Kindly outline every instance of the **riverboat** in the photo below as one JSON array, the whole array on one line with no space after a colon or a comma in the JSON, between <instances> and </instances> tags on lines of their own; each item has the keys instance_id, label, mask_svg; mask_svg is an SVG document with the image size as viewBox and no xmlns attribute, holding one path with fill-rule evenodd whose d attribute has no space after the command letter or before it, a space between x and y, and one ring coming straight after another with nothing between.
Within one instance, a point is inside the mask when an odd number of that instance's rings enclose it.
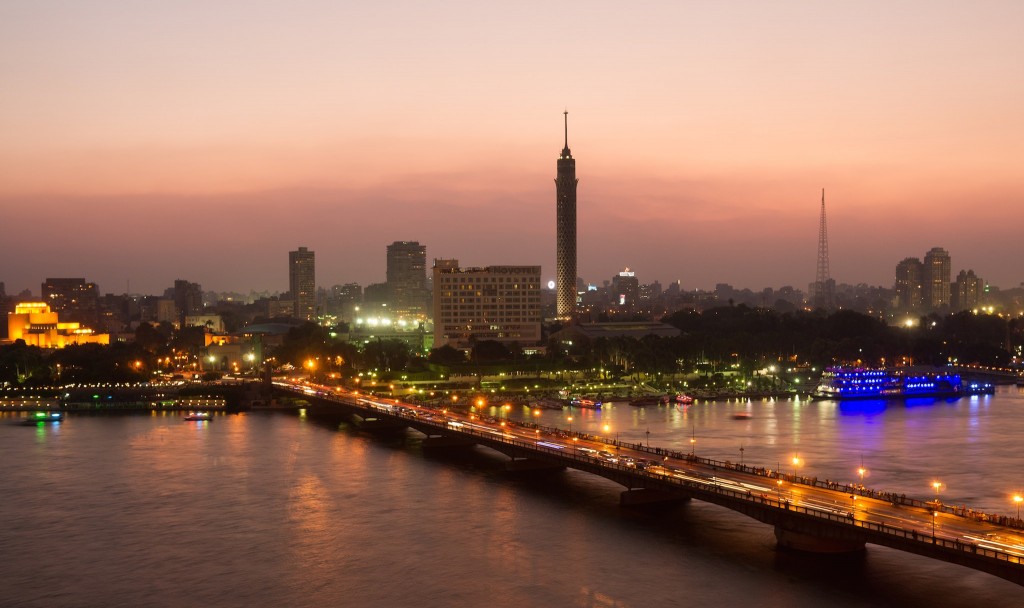
<instances>
[{"instance_id":1,"label":"riverboat","mask_svg":"<svg viewBox=\"0 0 1024 608\"><path fill-rule=\"evenodd\" d=\"M189 412L184 418L184 420L189 421L212 421L212 415L208 412Z\"/></svg>"},{"instance_id":2,"label":"riverboat","mask_svg":"<svg viewBox=\"0 0 1024 608\"><path fill-rule=\"evenodd\" d=\"M915 369L880 369L834 367L826 369L814 394L815 398L837 400L929 398L958 398L965 395L990 394L994 391L994 387L988 383L972 381L965 384L959 374L935 370L927 371Z\"/></svg>"},{"instance_id":3,"label":"riverboat","mask_svg":"<svg viewBox=\"0 0 1024 608\"><path fill-rule=\"evenodd\" d=\"M601 401L590 399L577 397L573 397L568 404L572 407L576 407L590 409L601 409L602 403Z\"/></svg>"},{"instance_id":4,"label":"riverboat","mask_svg":"<svg viewBox=\"0 0 1024 608\"><path fill-rule=\"evenodd\" d=\"M39 411L31 412L27 418L23 419L23 424L28 425L35 425L39 424L60 422L65 419L65 412L58 410L46 410L44 411Z\"/></svg>"}]
</instances>

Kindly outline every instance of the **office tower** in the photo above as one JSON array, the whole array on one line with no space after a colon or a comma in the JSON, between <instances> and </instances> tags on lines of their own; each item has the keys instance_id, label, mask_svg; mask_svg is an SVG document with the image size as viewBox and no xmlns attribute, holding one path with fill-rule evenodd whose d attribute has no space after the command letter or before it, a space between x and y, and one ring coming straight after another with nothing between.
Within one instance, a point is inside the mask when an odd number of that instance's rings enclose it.
<instances>
[{"instance_id":1,"label":"office tower","mask_svg":"<svg viewBox=\"0 0 1024 608\"><path fill-rule=\"evenodd\" d=\"M896 265L896 281L894 287L896 295L896 308L902 311L910 312L919 310L923 304L923 264L919 258L906 258Z\"/></svg>"},{"instance_id":2,"label":"office tower","mask_svg":"<svg viewBox=\"0 0 1024 608\"><path fill-rule=\"evenodd\" d=\"M567 110L564 114L565 128L565 145L557 162L556 197L556 315L562 319L570 319L575 315L577 294L576 289L577 269L576 222L576 197L578 180L575 171L575 161L572 157L567 141Z\"/></svg>"},{"instance_id":3,"label":"office tower","mask_svg":"<svg viewBox=\"0 0 1024 608\"><path fill-rule=\"evenodd\" d=\"M830 277L827 235L827 230L824 189L822 189L821 209L820 214L818 251L816 277L813 286L812 303L815 308L822 308L829 310L833 308L834 282Z\"/></svg>"},{"instance_id":4,"label":"office tower","mask_svg":"<svg viewBox=\"0 0 1024 608\"><path fill-rule=\"evenodd\" d=\"M622 272L619 273L611 279L611 289L612 305L620 307L633 307L637 305L639 298L640 286L634 272L627 268Z\"/></svg>"},{"instance_id":5,"label":"office tower","mask_svg":"<svg viewBox=\"0 0 1024 608\"><path fill-rule=\"evenodd\" d=\"M294 302L293 317L315 322L317 317L316 312L315 256L314 252L309 250L305 247L299 247L297 251L289 251L289 289Z\"/></svg>"},{"instance_id":6,"label":"office tower","mask_svg":"<svg viewBox=\"0 0 1024 608\"><path fill-rule=\"evenodd\" d=\"M49 306L52 311L59 314L62 321L76 322L91 327L96 327L98 323L99 298L98 289L96 283L86 282L84 278L47 278L43 284L41 290L42 298Z\"/></svg>"},{"instance_id":7,"label":"office tower","mask_svg":"<svg viewBox=\"0 0 1024 608\"><path fill-rule=\"evenodd\" d=\"M956 282L951 286L951 305L954 311L970 310L978 306L984 291L984 282L981 278L977 276L973 270L961 270L958 275Z\"/></svg>"},{"instance_id":8,"label":"office tower","mask_svg":"<svg viewBox=\"0 0 1024 608\"><path fill-rule=\"evenodd\" d=\"M931 310L936 310L949 306L950 300L951 257L943 248L934 247L925 255L923 267L924 293L925 304Z\"/></svg>"},{"instance_id":9,"label":"office tower","mask_svg":"<svg viewBox=\"0 0 1024 608\"><path fill-rule=\"evenodd\" d=\"M197 315L203 313L203 307L202 292L200 284L196 283L192 283L186 280L175 280L172 295L177 311L177 319L180 327L185 327L185 317Z\"/></svg>"},{"instance_id":10,"label":"office tower","mask_svg":"<svg viewBox=\"0 0 1024 608\"><path fill-rule=\"evenodd\" d=\"M507 343L533 344L541 340L540 266L494 266L482 268L460 268L457 259L435 259L433 267L433 291L434 343L436 348L445 345L466 349L481 341L492 340Z\"/></svg>"},{"instance_id":11,"label":"office tower","mask_svg":"<svg viewBox=\"0 0 1024 608\"><path fill-rule=\"evenodd\" d=\"M425 317L428 293L426 287L425 247L417 242L396 241L387 247L387 264L386 279L395 315L399 317Z\"/></svg>"}]
</instances>

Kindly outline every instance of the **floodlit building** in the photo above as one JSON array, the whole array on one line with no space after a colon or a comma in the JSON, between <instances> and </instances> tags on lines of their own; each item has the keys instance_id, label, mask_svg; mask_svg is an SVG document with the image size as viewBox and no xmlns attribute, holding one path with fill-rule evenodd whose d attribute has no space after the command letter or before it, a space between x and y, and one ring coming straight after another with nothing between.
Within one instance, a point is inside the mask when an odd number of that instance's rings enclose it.
<instances>
[{"instance_id":1,"label":"floodlit building","mask_svg":"<svg viewBox=\"0 0 1024 608\"><path fill-rule=\"evenodd\" d=\"M51 310L46 302L27 302L16 305L14 313L8 313L8 341L24 340L27 345L43 348L63 348L69 345L90 343L109 344L109 334L99 334L77 322L63 322L59 320L57 312Z\"/></svg>"},{"instance_id":2,"label":"floodlit building","mask_svg":"<svg viewBox=\"0 0 1024 608\"><path fill-rule=\"evenodd\" d=\"M507 343L533 344L541 339L541 307L540 300L541 266L493 266L482 268L460 268L456 259L435 259L433 269L434 347L448 345L462 349L471 348L477 341L492 340Z\"/></svg>"}]
</instances>

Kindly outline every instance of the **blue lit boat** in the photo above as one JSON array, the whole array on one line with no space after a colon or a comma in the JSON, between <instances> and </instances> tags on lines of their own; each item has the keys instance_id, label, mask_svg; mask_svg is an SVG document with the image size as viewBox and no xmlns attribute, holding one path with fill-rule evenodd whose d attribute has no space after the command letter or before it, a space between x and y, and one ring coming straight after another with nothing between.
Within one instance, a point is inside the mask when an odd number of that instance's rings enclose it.
<instances>
[{"instance_id":1,"label":"blue lit boat","mask_svg":"<svg viewBox=\"0 0 1024 608\"><path fill-rule=\"evenodd\" d=\"M991 385L973 382L966 389L959 374L936 371L902 370L833 367L825 370L820 383L814 394L816 398L836 400L874 399L939 398L956 398L970 394L982 394L987 387L991 393Z\"/></svg>"},{"instance_id":2,"label":"blue lit boat","mask_svg":"<svg viewBox=\"0 0 1024 608\"><path fill-rule=\"evenodd\" d=\"M22 420L24 425L34 425L48 423L54 423L63 421L65 417L65 412L58 410L48 410L44 411L37 411L30 413L28 417Z\"/></svg>"}]
</instances>

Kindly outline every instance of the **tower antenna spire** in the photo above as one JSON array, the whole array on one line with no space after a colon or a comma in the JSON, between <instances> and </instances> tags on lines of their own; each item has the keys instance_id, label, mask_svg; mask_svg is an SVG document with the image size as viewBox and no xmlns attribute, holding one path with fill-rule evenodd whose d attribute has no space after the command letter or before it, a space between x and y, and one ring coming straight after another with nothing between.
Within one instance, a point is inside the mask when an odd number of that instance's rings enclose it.
<instances>
[{"instance_id":1,"label":"tower antenna spire","mask_svg":"<svg viewBox=\"0 0 1024 608\"><path fill-rule=\"evenodd\" d=\"M567 134L567 113L568 115L567 108L566 108L564 112L563 111L565 126L564 124L565 130L565 148L568 149Z\"/></svg>"}]
</instances>

